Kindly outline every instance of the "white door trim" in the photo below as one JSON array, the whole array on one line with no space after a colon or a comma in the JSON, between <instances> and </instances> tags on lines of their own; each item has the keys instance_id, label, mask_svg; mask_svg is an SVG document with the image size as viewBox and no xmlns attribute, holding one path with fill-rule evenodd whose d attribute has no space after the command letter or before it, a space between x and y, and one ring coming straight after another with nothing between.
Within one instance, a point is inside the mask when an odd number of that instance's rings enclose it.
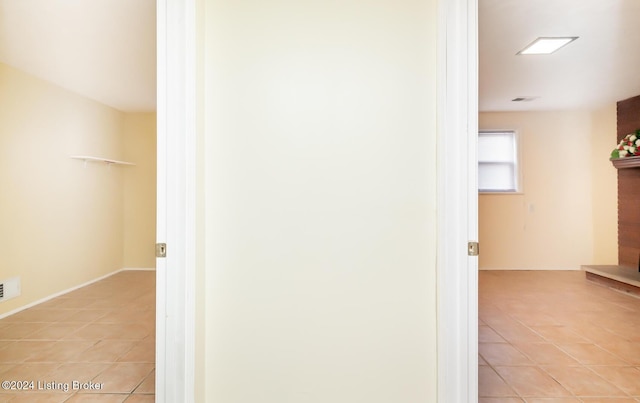
<instances>
[{"instance_id":1,"label":"white door trim","mask_svg":"<svg viewBox=\"0 0 640 403\"><path fill-rule=\"evenodd\" d=\"M477 403L477 259L466 255L466 243L477 238L476 144L477 118L477 0L441 0L439 20L438 88L438 263L438 401L442 403ZM159 0L157 4L158 44L158 219L157 241L168 243L167 259L157 259L157 308L156 401L161 403L177 401L190 402L194 401L195 275L195 59L195 0Z\"/></svg>"},{"instance_id":2,"label":"white door trim","mask_svg":"<svg viewBox=\"0 0 640 403\"><path fill-rule=\"evenodd\" d=\"M478 269L477 257L468 257L466 244L471 240L477 240L477 103L477 0L441 0L439 9L438 76L438 257L437 265L438 284L438 401L442 403L472 403L478 401L478 346L477 321Z\"/></svg>"},{"instance_id":3,"label":"white door trim","mask_svg":"<svg viewBox=\"0 0 640 403\"><path fill-rule=\"evenodd\" d=\"M156 306L156 402L194 402L195 362L195 266L196 154L195 150L196 138L196 43L195 0L157 0L157 71L158 75L157 104L157 242L167 243L167 257L157 259Z\"/></svg>"}]
</instances>

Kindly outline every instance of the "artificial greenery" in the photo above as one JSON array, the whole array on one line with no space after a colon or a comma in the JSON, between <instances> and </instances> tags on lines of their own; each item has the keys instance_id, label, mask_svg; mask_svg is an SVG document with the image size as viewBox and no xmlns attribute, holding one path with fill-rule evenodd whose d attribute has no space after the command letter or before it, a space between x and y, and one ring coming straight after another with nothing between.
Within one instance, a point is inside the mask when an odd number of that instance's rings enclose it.
<instances>
[{"instance_id":1,"label":"artificial greenery","mask_svg":"<svg viewBox=\"0 0 640 403\"><path fill-rule=\"evenodd\" d=\"M632 156L640 156L640 128L633 133L628 134L620 141L618 145L611 153L610 158L615 159L627 157Z\"/></svg>"}]
</instances>

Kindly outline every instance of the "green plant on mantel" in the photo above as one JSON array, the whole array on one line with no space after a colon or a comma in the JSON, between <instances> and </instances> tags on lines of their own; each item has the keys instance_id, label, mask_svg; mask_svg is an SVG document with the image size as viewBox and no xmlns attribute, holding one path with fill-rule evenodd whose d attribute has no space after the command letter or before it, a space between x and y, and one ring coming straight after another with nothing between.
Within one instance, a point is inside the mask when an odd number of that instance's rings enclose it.
<instances>
[{"instance_id":1,"label":"green plant on mantel","mask_svg":"<svg viewBox=\"0 0 640 403\"><path fill-rule=\"evenodd\" d=\"M621 140L616 148L612 151L610 155L611 159L615 159L634 156L640 156L640 128L633 133L628 134Z\"/></svg>"}]
</instances>

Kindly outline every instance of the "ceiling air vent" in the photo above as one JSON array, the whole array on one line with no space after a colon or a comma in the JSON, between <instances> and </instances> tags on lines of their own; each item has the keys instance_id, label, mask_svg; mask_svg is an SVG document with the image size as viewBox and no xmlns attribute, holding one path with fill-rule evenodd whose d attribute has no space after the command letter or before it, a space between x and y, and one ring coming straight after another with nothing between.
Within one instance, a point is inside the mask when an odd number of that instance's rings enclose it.
<instances>
[{"instance_id":1,"label":"ceiling air vent","mask_svg":"<svg viewBox=\"0 0 640 403\"><path fill-rule=\"evenodd\" d=\"M4 297L4 283L0 283L0 299L1 301Z\"/></svg>"},{"instance_id":2,"label":"ceiling air vent","mask_svg":"<svg viewBox=\"0 0 640 403\"><path fill-rule=\"evenodd\" d=\"M534 100L538 98L536 97L517 97L513 99L512 98L512 102L529 102Z\"/></svg>"}]
</instances>

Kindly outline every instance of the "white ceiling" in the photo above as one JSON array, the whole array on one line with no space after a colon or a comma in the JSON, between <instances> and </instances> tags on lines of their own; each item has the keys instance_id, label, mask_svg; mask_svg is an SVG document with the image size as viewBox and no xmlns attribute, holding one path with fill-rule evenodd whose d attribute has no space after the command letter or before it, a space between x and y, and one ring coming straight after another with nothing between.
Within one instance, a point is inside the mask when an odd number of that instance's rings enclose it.
<instances>
[{"instance_id":1,"label":"white ceiling","mask_svg":"<svg viewBox=\"0 0 640 403\"><path fill-rule=\"evenodd\" d=\"M640 94L640 0L479 0L479 110L484 111L502 111L598 108ZM515 54L539 36L579 36L579 39L551 55L535 55L519 56ZM514 97L539 97L531 101L511 102Z\"/></svg>"},{"instance_id":2,"label":"white ceiling","mask_svg":"<svg viewBox=\"0 0 640 403\"><path fill-rule=\"evenodd\" d=\"M123 111L155 111L156 105L156 0L0 0L0 61L77 93Z\"/></svg>"},{"instance_id":3,"label":"white ceiling","mask_svg":"<svg viewBox=\"0 0 640 403\"><path fill-rule=\"evenodd\" d=\"M501 111L597 108L640 94L640 0L479 0L479 107L481 111ZM123 111L153 111L156 107L156 83L155 0L0 0L0 61L71 90ZM516 56L517 52L539 36L580 36L578 40L551 55ZM510 100L517 97L537 97L532 101L516 103Z\"/></svg>"}]
</instances>

